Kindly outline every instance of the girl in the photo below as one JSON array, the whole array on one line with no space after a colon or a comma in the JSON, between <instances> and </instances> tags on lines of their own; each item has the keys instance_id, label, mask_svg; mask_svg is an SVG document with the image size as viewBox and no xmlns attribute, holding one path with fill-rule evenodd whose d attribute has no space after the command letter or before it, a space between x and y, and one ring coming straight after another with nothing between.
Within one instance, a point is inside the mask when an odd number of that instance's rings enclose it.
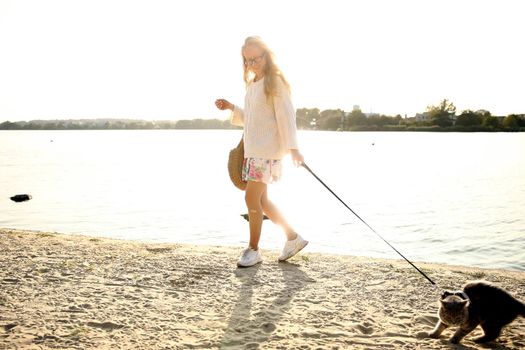
<instances>
[{"instance_id":1,"label":"girl","mask_svg":"<svg viewBox=\"0 0 525 350\"><path fill-rule=\"evenodd\" d=\"M274 61L274 54L259 37L248 37L241 50L246 88L244 110L224 99L217 99L215 103L220 110L232 110L231 121L233 125L244 126L244 147L245 151L242 176L247 182L245 197L249 218L250 239L248 248L244 249L238 262L238 266L243 267L253 266L263 260L258 246L260 238L264 212L275 224L282 227L288 239L278 260L284 261L295 255L308 244L289 224L275 205L268 199L267 184L278 181L281 175L281 159L290 152L294 165L299 166L305 161L297 146L295 111L291 101L288 83Z\"/></svg>"}]
</instances>

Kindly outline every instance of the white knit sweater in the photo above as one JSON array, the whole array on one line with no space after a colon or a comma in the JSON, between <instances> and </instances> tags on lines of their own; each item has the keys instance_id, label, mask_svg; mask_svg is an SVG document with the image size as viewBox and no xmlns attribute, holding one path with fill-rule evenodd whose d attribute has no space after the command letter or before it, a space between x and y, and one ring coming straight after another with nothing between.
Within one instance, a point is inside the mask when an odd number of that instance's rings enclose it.
<instances>
[{"instance_id":1,"label":"white knit sweater","mask_svg":"<svg viewBox=\"0 0 525 350\"><path fill-rule=\"evenodd\" d=\"M288 153L290 149L298 149L296 130L296 117L289 90L280 79L276 79L277 83L277 95L273 97L273 106L267 102L264 90L264 78L254 82L248 83L246 93L244 110L236 106L235 107L231 117L231 124L244 127L244 158L282 159Z\"/></svg>"}]
</instances>

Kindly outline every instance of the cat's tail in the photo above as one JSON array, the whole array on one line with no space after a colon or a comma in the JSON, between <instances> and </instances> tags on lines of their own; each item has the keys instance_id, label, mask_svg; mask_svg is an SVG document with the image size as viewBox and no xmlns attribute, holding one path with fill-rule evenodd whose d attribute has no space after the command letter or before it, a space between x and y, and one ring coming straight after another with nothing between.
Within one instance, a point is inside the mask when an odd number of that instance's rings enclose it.
<instances>
[{"instance_id":1,"label":"cat's tail","mask_svg":"<svg viewBox=\"0 0 525 350\"><path fill-rule=\"evenodd\" d=\"M525 317L525 304L521 302L519 302L520 306L520 315L523 317Z\"/></svg>"}]
</instances>

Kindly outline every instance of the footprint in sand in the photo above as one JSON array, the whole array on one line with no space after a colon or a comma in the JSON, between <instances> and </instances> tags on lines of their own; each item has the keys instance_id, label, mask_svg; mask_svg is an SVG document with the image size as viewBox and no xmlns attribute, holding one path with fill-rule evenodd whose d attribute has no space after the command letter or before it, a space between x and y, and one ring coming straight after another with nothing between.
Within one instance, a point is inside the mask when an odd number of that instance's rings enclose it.
<instances>
[{"instance_id":1,"label":"footprint in sand","mask_svg":"<svg viewBox=\"0 0 525 350\"><path fill-rule=\"evenodd\" d=\"M7 324L3 326L4 331L7 332L16 327L18 325L16 324Z\"/></svg>"},{"instance_id":2,"label":"footprint in sand","mask_svg":"<svg viewBox=\"0 0 525 350\"><path fill-rule=\"evenodd\" d=\"M111 331L117 329L123 328L125 326L110 322L105 322L101 323L97 322L88 322L87 325L88 326L105 330Z\"/></svg>"},{"instance_id":3,"label":"footprint in sand","mask_svg":"<svg viewBox=\"0 0 525 350\"><path fill-rule=\"evenodd\" d=\"M148 250L146 251L153 253L167 253L171 251L172 250L171 248L163 247L149 247L145 249Z\"/></svg>"},{"instance_id":4,"label":"footprint in sand","mask_svg":"<svg viewBox=\"0 0 525 350\"><path fill-rule=\"evenodd\" d=\"M429 333L427 332L419 332L415 334L415 337L419 339L429 338L427 337L429 337Z\"/></svg>"},{"instance_id":5,"label":"footprint in sand","mask_svg":"<svg viewBox=\"0 0 525 350\"><path fill-rule=\"evenodd\" d=\"M355 327L362 333L368 335L372 334L374 331L373 327L369 326L368 326L365 324L359 324Z\"/></svg>"},{"instance_id":6,"label":"footprint in sand","mask_svg":"<svg viewBox=\"0 0 525 350\"><path fill-rule=\"evenodd\" d=\"M261 327L265 333L270 333L276 330L276 328L275 324L271 323L266 323L261 326Z\"/></svg>"}]
</instances>

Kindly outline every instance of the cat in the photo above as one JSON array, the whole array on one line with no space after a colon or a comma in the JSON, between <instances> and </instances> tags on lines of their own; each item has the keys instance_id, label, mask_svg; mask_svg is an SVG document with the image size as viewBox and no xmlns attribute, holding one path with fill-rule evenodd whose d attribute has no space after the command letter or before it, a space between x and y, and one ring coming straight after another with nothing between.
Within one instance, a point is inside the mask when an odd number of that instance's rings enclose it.
<instances>
[{"instance_id":1,"label":"cat","mask_svg":"<svg viewBox=\"0 0 525 350\"><path fill-rule=\"evenodd\" d=\"M477 343L483 343L495 340L500 334L502 328L510 323L520 315L525 318L525 304L516 299L504 290L486 281L475 281L467 283L464 287L462 291L446 291L442 294L438 313L439 319L433 331L427 335L433 338L438 338L444 330L450 326L459 326L449 342L457 344L468 334L474 330L479 324L483 330L485 334L473 340Z\"/></svg>"}]
</instances>

